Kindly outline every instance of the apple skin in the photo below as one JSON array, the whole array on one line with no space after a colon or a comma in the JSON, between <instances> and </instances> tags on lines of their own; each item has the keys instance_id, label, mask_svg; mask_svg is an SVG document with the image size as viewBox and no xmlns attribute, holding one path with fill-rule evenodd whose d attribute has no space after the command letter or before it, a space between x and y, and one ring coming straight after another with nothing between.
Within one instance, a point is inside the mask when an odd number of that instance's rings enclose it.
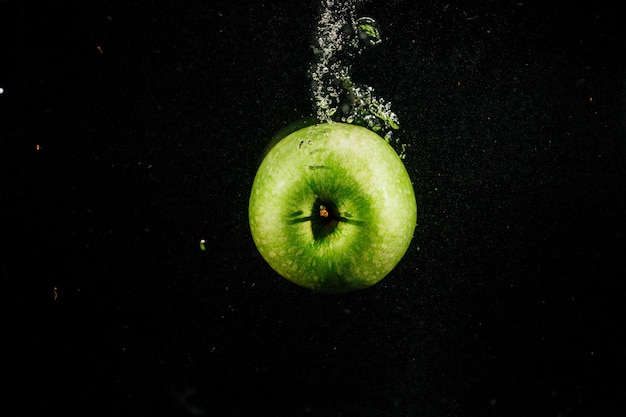
<instances>
[{"instance_id":1,"label":"apple skin","mask_svg":"<svg viewBox=\"0 0 626 417\"><path fill-rule=\"evenodd\" d=\"M274 270L289 281L316 292L327 293L343 293L368 287L380 281L395 267L405 254L412 239L416 223L416 201L411 181L403 163L393 148L377 134L363 127L342 123L322 123L295 131L278 142L265 156L254 179L249 202L249 223L254 242L261 255Z\"/></svg>"}]
</instances>

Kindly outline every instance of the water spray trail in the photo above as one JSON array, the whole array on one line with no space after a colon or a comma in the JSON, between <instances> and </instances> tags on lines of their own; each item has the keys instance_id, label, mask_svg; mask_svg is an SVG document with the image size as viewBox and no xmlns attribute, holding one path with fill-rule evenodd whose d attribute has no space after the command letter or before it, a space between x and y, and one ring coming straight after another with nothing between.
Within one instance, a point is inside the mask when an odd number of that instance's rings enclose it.
<instances>
[{"instance_id":1,"label":"water spray trail","mask_svg":"<svg viewBox=\"0 0 626 417\"><path fill-rule=\"evenodd\" d=\"M375 95L372 87L354 82L351 77L351 63L356 55L361 53L364 48L380 43L380 34L375 20L369 17L356 18L356 6L359 0L323 0L316 36L316 44L312 46L315 57L310 70L314 103L317 118L321 122L333 122L337 121L362 125L380 134L389 142L393 131L399 129L399 122L395 113L391 111L391 103ZM403 150L400 157L404 157L404 145Z\"/></svg>"}]
</instances>

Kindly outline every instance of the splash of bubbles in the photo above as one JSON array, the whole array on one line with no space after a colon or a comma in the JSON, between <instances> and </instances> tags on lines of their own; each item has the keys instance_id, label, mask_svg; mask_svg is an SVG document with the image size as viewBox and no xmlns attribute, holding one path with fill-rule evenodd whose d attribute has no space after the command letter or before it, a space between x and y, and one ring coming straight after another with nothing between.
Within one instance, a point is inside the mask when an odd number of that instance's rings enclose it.
<instances>
[{"instance_id":1,"label":"splash of bubbles","mask_svg":"<svg viewBox=\"0 0 626 417\"><path fill-rule=\"evenodd\" d=\"M373 18L369 17L356 18L356 5L360 0L322 0L322 6L317 29L316 44L311 46L316 57L309 72L312 82L312 89L317 119L322 122L333 122L337 121L362 125L378 133L390 143L393 131L399 129L399 121L396 115L391 109L391 103L375 95L372 87L354 82L351 77L351 62L356 54L360 54L364 48L375 45L381 42L379 27ZM400 157L404 159L406 146L402 145Z\"/></svg>"}]
</instances>

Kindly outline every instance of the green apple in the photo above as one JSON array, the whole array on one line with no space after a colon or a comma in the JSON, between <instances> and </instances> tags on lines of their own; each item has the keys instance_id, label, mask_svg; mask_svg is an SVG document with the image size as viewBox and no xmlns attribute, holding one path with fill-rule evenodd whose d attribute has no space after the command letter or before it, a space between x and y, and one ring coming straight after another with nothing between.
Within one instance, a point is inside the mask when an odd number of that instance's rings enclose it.
<instances>
[{"instance_id":1,"label":"green apple","mask_svg":"<svg viewBox=\"0 0 626 417\"><path fill-rule=\"evenodd\" d=\"M368 287L380 281L395 267L405 254L412 239L416 223L416 201L411 181L403 163L393 148L380 136L364 127L342 123L322 123L298 130L288 135L273 146L264 158L254 179L249 204L249 220L253 240L261 255L274 270L289 281L317 292L328 293L341 293Z\"/></svg>"}]
</instances>

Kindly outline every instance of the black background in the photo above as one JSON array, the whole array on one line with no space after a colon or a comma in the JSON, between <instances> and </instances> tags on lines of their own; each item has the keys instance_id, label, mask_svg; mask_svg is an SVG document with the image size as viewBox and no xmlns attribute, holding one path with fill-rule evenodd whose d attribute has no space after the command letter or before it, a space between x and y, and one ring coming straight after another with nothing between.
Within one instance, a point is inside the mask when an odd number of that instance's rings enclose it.
<instances>
[{"instance_id":1,"label":"black background","mask_svg":"<svg viewBox=\"0 0 626 417\"><path fill-rule=\"evenodd\" d=\"M386 279L366 290L341 296L317 295L285 281L270 269L254 248L247 222L248 194L264 148L278 131L312 112L308 72L320 2L68 1L37 5L0 1L2 159L5 260L1 263L7 306L5 344L16 352L5 356L9 399L17 415L198 416L546 416L621 416L626 414L625 266L626 44L621 13L598 0L578 7L564 1L538 6L522 1L372 1L359 6L357 14L375 17L384 41L354 59L353 79L374 86L376 93L390 101L402 124L396 136L410 145L406 162L418 200L418 227L406 257Z\"/></svg>"}]
</instances>

